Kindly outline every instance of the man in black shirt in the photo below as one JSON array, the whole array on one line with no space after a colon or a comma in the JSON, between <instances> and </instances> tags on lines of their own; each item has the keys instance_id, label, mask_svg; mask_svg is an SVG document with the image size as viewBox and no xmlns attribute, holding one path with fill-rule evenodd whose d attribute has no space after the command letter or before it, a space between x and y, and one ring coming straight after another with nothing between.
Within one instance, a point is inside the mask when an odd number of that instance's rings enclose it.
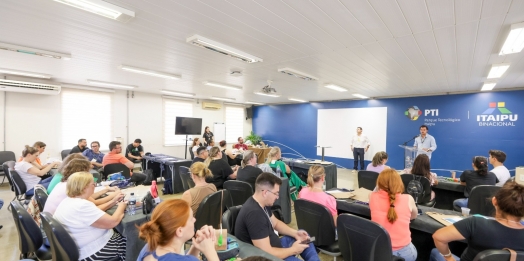
<instances>
[{"instance_id":1,"label":"man in black shirt","mask_svg":"<svg viewBox=\"0 0 524 261\"><path fill-rule=\"evenodd\" d=\"M312 243L307 244L301 243L309 238L307 232L302 230L296 230L291 228L276 218L271 211L271 207L278 198L280 186L282 183L281 179L270 173L265 172L259 175L255 183L255 193L243 205L236 220L235 227L235 236L240 240L244 242L249 243L278 258L283 259L296 261L301 260L294 256L300 254L304 261L319 261L318 255ZM280 239L278 234L285 235Z\"/></svg>"},{"instance_id":2,"label":"man in black shirt","mask_svg":"<svg viewBox=\"0 0 524 261\"><path fill-rule=\"evenodd\" d=\"M141 139L135 139L135 141L127 146L125 154L128 159L133 162L141 162L144 152L143 148L141 145Z\"/></svg>"},{"instance_id":3,"label":"man in black shirt","mask_svg":"<svg viewBox=\"0 0 524 261\"><path fill-rule=\"evenodd\" d=\"M208 155L209 155L207 150L206 147L201 146L201 147L198 148L196 152L197 152L197 156L194 158L192 163L199 162L203 162L207 159Z\"/></svg>"},{"instance_id":4,"label":"man in black shirt","mask_svg":"<svg viewBox=\"0 0 524 261\"><path fill-rule=\"evenodd\" d=\"M87 144L86 139L84 139L82 138L78 140L78 145L72 148L69 154L78 153L83 153L87 148Z\"/></svg>"}]
</instances>

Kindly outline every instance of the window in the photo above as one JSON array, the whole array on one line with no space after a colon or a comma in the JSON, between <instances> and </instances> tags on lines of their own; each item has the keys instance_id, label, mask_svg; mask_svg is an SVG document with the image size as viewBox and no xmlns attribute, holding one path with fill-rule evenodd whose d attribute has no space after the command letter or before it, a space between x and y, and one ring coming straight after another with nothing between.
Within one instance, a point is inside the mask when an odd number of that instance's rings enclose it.
<instances>
[{"instance_id":1,"label":"window","mask_svg":"<svg viewBox=\"0 0 524 261\"><path fill-rule=\"evenodd\" d=\"M225 106L225 113L226 135L226 140L228 143L237 142L238 137L243 137L244 133L243 131L245 116L245 108L241 107L237 107Z\"/></svg>"},{"instance_id":2,"label":"window","mask_svg":"<svg viewBox=\"0 0 524 261\"><path fill-rule=\"evenodd\" d=\"M100 142L101 150L107 150L111 140L112 130L112 93L101 92L70 89L62 89L61 94L61 127L62 149L70 149L77 145L78 139L83 138L87 140L89 148L92 141L96 141Z\"/></svg>"},{"instance_id":3,"label":"window","mask_svg":"<svg viewBox=\"0 0 524 261\"><path fill-rule=\"evenodd\" d=\"M175 135L175 125L177 116L186 117L193 117L193 104L190 102L175 100L168 99L164 99L164 134L164 146L183 145L185 144L186 135Z\"/></svg>"}]
</instances>

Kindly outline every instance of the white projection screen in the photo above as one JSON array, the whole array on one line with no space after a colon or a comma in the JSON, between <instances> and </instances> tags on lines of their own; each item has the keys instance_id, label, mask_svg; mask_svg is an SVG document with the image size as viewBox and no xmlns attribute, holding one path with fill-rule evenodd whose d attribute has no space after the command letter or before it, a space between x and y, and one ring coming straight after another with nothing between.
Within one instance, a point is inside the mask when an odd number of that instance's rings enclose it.
<instances>
[{"instance_id":1,"label":"white projection screen","mask_svg":"<svg viewBox=\"0 0 524 261\"><path fill-rule=\"evenodd\" d=\"M357 127L363 127L363 134L369 138L371 146L365 154L365 160L371 160L376 152L381 151L386 151L387 115L387 107L374 107L370 108L357 108L335 109L318 109L317 134L317 146L332 147L325 149L325 156L341 158L354 159L353 154L350 148L352 138L356 133ZM321 148L317 148L317 155L321 157L322 153Z\"/></svg>"}]
</instances>

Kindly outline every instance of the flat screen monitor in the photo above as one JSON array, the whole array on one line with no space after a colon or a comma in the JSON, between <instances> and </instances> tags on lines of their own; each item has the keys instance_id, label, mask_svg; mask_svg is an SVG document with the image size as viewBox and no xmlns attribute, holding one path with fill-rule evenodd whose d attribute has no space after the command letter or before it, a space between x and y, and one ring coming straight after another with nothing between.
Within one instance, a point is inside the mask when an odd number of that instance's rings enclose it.
<instances>
[{"instance_id":1,"label":"flat screen monitor","mask_svg":"<svg viewBox=\"0 0 524 261\"><path fill-rule=\"evenodd\" d=\"M202 120L201 118L181 117L176 117L175 131L175 135L198 135L202 134Z\"/></svg>"}]
</instances>

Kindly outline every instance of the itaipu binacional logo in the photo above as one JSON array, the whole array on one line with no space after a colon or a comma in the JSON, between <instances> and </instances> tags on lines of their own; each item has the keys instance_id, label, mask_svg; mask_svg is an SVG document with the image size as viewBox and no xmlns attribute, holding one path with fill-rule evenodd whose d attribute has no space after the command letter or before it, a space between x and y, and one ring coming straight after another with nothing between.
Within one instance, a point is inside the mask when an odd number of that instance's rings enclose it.
<instances>
[{"instance_id":1,"label":"itaipu binacional logo","mask_svg":"<svg viewBox=\"0 0 524 261\"><path fill-rule=\"evenodd\" d=\"M410 120L415 121L422 115L422 111L416 106L413 106L409 108L404 112L405 116L407 116Z\"/></svg>"},{"instance_id":2,"label":"itaipu binacional logo","mask_svg":"<svg viewBox=\"0 0 524 261\"><path fill-rule=\"evenodd\" d=\"M489 102L489 108L484 111L481 115L477 115L477 121L479 124L479 126L515 126L514 122L515 123L518 119L518 115L514 114L505 107L505 102Z\"/></svg>"}]
</instances>

